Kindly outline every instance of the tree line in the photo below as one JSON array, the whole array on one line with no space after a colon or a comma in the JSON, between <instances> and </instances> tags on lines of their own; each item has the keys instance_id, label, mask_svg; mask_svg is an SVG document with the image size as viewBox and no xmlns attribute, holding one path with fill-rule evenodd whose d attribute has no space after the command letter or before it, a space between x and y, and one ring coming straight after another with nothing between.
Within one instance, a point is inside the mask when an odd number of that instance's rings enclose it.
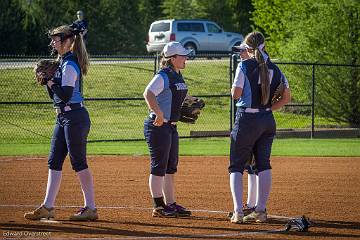
<instances>
[{"instance_id":1,"label":"tree line","mask_svg":"<svg viewBox=\"0 0 360 240\"><path fill-rule=\"evenodd\" d=\"M237 32L245 35L254 30L259 30L264 33L267 39L267 50L273 57L296 61L303 61L337 63L359 64L359 25L360 2L356 0L305 0L299 1L293 0L175 0L70 0L1 0L0 5L0 36L1 40L0 54L47 54L49 41L47 34L48 30L56 26L72 23L76 18L76 12L81 9L89 23L88 46L89 52L93 54L146 54L145 41L150 24L155 20L176 18L181 19L209 19L215 21L227 31ZM342 51L337 50L341 47Z\"/></svg>"},{"instance_id":2,"label":"tree line","mask_svg":"<svg viewBox=\"0 0 360 240\"><path fill-rule=\"evenodd\" d=\"M146 54L145 41L150 24L156 20L178 18L188 19L201 18L211 19L217 22L227 30L242 33L251 32L251 24L250 13L252 9L251 0L228 0L224 1L210 0L184 0L180 1L168 0L93 0L89 1L77 0L59 0L55 1L39 0L2 0L0 4L0 31L1 39L0 54L48 54L48 39L46 33L53 27L64 24L71 24L76 18L76 12L82 9L89 24L88 41L88 51L93 54Z\"/></svg>"}]
</instances>

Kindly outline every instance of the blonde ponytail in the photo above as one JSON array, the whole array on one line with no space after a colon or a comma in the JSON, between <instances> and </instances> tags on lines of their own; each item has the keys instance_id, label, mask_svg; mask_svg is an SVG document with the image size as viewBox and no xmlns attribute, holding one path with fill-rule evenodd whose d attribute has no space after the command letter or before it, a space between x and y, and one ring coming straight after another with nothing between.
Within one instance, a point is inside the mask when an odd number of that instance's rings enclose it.
<instances>
[{"instance_id":1,"label":"blonde ponytail","mask_svg":"<svg viewBox=\"0 0 360 240\"><path fill-rule=\"evenodd\" d=\"M76 56L83 75L86 75L88 71L89 63L89 59L87 51L84 43L83 38L81 34L76 34L75 37L73 47L73 52L75 56Z\"/></svg>"},{"instance_id":2,"label":"blonde ponytail","mask_svg":"<svg viewBox=\"0 0 360 240\"><path fill-rule=\"evenodd\" d=\"M171 58L166 58L163 52L162 52L160 56L161 56L160 63L160 69L162 69L168 67L172 68L173 67L172 63Z\"/></svg>"}]
</instances>

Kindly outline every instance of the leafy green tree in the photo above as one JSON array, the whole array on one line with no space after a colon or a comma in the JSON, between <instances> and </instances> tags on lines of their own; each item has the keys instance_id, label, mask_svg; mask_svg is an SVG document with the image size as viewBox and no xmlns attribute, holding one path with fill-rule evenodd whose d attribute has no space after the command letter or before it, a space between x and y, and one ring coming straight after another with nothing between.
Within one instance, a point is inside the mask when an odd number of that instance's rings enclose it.
<instances>
[{"instance_id":1,"label":"leafy green tree","mask_svg":"<svg viewBox=\"0 0 360 240\"><path fill-rule=\"evenodd\" d=\"M96 2L96 8L92 7L86 10L85 13L89 22L89 40L88 49L91 54L130 54L141 53L145 51L145 47L143 29L139 15L138 9L139 1L137 0L125 0L119 1L104 0Z\"/></svg>"},{"instance_id":2,"label":"leafy green tree","mask_svg":"<svg viewBox=\"0 0 360 240\"><path fill-rule=\"evenodd\" d=\"M145 53L145 47L144 41L145 35L138 9L139 0L125 0L121 1L99 0L88 1L82 0L67 0L57 1L35 0L5 0L0 3L1 8L6 10L0 12L0 16L2 20L0 24L1 42L5 43L0 47L1 53L43 54L49 54L48 48L49 40L47 36L48 30L54 27L65 24L71 24L76 18L76 10L83 10L85 14L85 18L89 21L88 48L89 52L95 54L122 54Z\"/></svg>"},{"instance_id":3,"label":"leafy green tree","mask_svg":"<svg viewBox=\"0 0 360 240\"><path fill-rule=\"evenodd\" d=\"M69 0L65 0L57 2L42 0L13 0L11 1L5 0L0 3L1 4L0 8L5 10L0 12L1 20L0 26L1 44L0 51L1 53L22 54L49 54L48 48L49 40L47 34L48 30L51 28L59 25L71 23L75 15L76 9L74 9L74 1Z\"/></svg>"},{"instance_id":4,"label":"leafy green tree","mask_svg":"<svg viewBox=\"0 0 360 240\"><path fill-rule=\"evenodd\" d=\"M2 9L0 12L0 53L5 54L24 54L26 49L26 35L23 29L21 21L25 17L17 3L10 0L4 0L0 2L0 9Z\"/></svg>"},{"instance_id":5,"label":"leafy green tree","mask_svg":"<svg viewBox=\"0 0 360 240\"><path fill-rule=\"evenodd\" d=\"M281 59L289 61L299 61L325 63L350 64L360 64L359 55L360 55L359 40L360 30L359 26L360 6L359 0L319 0L315 2L310 0L297 1L293 0L288 1L276 0L257 0L253 1L255 9L253 19L257 27L263 30L268 37L267 48L270 53L275 52ZM347 122L352 126L360 126L360 86L359 67L325 67L316 66L316 97L315 101L317 114L327 117L340 122ZM311 80L311 72L302 76L292 76L302 79L298 82L303 85L303 91L310 93L305 82Z\"/></svg>"},{"instance_id":6,"label":"leafy green tree","mask_svg":"<svg viewBox=\"0 0 360 240\"><path fill-rule=\"evenodd\" d=\"M151 23L156 20L160 20L163 14L162 13L163 9L161 4L162 0L140 0L138 8L139 8L139 15L141 16L141 20L142 26L143 26L145 31L147 31Z\"/></svg>"},{"instance_id":7,"label":"leafy green tree","mask_svg":"<svg viewBox=\"0 0 360 240\"><path fill-rule=\"evenodd\" d=\"M294 13L297 10L292 8L299 1L293 0L252 0L253 5L254 9L251 19L254 23L254 29L263 32L266 38L267 42L267 49L271 54L272 57L278 57L280 45L286 40L291 31L286 24L288 22L292 22Z\"/></svg>"},{"instance_id":8,"label":"leafy green tree","mask_svg":"<svg viewBox=\"0 0 360 240\"><path fill-rule=\"evenodd\" d=\"M248 19L245 22L243 17L240 16L244 15L249 14L249 9L251 9L251 0L229 0L225 1L211 0L185 0L181 1L169 0L165 0L162 5L164 17L170 19L174 18L179 19L208 19L216 22L220 25L227 31L233 31L240 32L247 31L250 27Z\"/></svg>"},{"instance_id":9,"label":"leafy green tree","mask_svg":"<svg viewBox=\"0 0 360 240\"><path fill-rule=\"evenodd\" d=\"M41 1L27 1L20 0L16 1L11 1L11 5L12 5L8 11L12 11L15 15L20 15L22 18L12 24L18 24L22 27L17 29L18 33L14 36L22 36L24 37L23 41L16 40L10 44L15 45L22 45L20 54L35 54L39 53L44 42L43 38L41 39L43 36L42 28L38 26L43 26L44 20L44 13L41 7ZM10 24L10 30L12 27Z\"/></svg>"},{"instance_id":10,"label":"leafy green tree","mask_svg":"<svg viewBox=\"0 0 360 240\"><path fill-rule=\"evenodd\" d=\"M297 20L292 23L287 23L292 32L291 37L291 41L287 41L279 48L281 53L282 58L291 61L303 61L325 63L356 64L360 64L359 20L360 6L359 2L348 0L335 0L329 1L319 0L315 3L308 1L303 1L302 4L298 4L298 12L303 12L296 17ZM347 122L352 126L360 127L360 80L359 67L316 67L316 96L315 100L317 113L340 122Z\"/></svg>"},{"instance_id":11,"label":"leafy green tree","mask_svg":"<svg viewBox=\"0 0 360 240\"><path fill-rule=\"evenodd\" d=\"M197 5L197 1L195 0L184 0L180 1L174 0L164 0L162 4L163 11L163 15L165 18L172 19L194 19L198 17L202 12Z\"/></svg>"},{"instance_id":12,"label":"leafy green tree","mask_svg":"<svg viewBox=\"0 0 360 240\"><path fill-rule=\"evenodd\" d=\"M141 24L140 26L141 30L142 39L147 40L147 36L149 28L152 22L159 20L162 18L162 9L161 0L140 0L139 3L138 8Z\"/></svg>"},{"instance_id":13,"label":"leafy green tree","mask_svg":"<svg viewBox=\"0 0 360 240\"><path fill-rule=\"evenodd\" d=\"M47 31L52 28L60 25L72 23L76 18L76 10L83 10L89 23L89 27L87 47L91 54L141 54L146 53L145 46L145 40L149 26L153 21L168 18L181 18L188 19L201 18L215 21L226 30L243 33L250 25L243 16L247 16L251 8L249 4L250 0L228 0L224 1L208 0L185 0L181 1L167 0L125 0L121 1L99 0L88 1L84 0L58 0L54 1L40 0L2 0L0 4L0 16L1 20L0 25L1 40L0 53L43 54L49 54Z\"/></svg>"},{"instance_id":14,"label":"leafy green tree","mask_svg":"<svg viewBox=\"0 0 360 240\"><path fill-rule=\"evenodd\" d=\"M198 1L194 1L194 5L199 18L209 19L216 22L223 27L226 31L230 31L234 30L232 22L231 23L232 10L229 5L227 1L209 0L196 0Z\"/></svg>"},{"instance_id":15,"label":"leafy green tree","mask_svg":"<svg viewBox=\"0 0 360 240\"><path fill-rule=\"evenodd\" d=\"M253 10L253 6L251 2L251 0L228 0L227 3L229 6L231 10L231 22L232 28L228 29L231 31L242 33L244 36L248 33L252 31L251 13Z\"/></svg>"}]
</instances>

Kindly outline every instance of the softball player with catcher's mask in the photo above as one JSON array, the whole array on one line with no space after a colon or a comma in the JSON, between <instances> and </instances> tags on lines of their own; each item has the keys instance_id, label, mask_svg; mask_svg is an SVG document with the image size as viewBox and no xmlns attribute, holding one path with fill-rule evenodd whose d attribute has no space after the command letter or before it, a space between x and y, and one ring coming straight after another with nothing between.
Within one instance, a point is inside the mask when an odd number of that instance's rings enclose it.
<instances>
[{"instance_id":1,"label":"softball player with catcher's mask","mask_svg":"<svg viewBox=\"0 0 360 240\"><path fill-rule=\"evenodd\" d=\"M53 101L56 112L56 122L51 142L51 147L48 162L49 172L45 199L40 207L31 212L25 213L24 218L31 220L38 220L42 218L53 218L55 214L54 203L60 187L62 174L62 167L67 154L69 154L72 167L79 179L84 197L84 207L78 212L70 217L70 220L96 220L98 216L95 206L94 195L93 180L92 175L88 168L86 156L86 150L87 138L90 128L90 120L88 112L83 104L83 99L81 87L82 76L87 74L89 62L87 53L80 30L75 27L64 25L51 30L49 34L51 38L51 46L58 54L60 65L53 79L47 82L47 87L49 95Z\"/></svg>"},{"instance_id":2,"label":"softball player with catcher's mask","mask_svg":"<svg viewBox=\"0 0 360 240\"><path fill-rule=\"evenodd\" d=\"M231 92L233 99L238 99L236 116L234 126L231 133L230 160L229 170L230 176L230 185L234 206L234 211L232 215L231 222L236 223L248 222L252 221L259 222L263 222L267 221L266 205L270 192L272 179L271 172L270 157L272 144L276 131L276 124L273 116L272 111L280 108L290 101L290 90L288 82L278 67L270 61L268 56L265 52L265 40L263 35L259 32L252 32L246 36L244 42L250 58L241 62L238 66ZM244 217L242 206L243 179L243 173L247 160L250 159L252 152L253 152L258 173L258 180L256 208L253 212ZM279 83L283 82L285 89L281 99L272 105L271 100Z\"/></svg>"},{"instance_id":3,"label":"softball player with catcher's mask","mask_svg":"<svg viewBox=\"0 0 360 240\"><path fill-rule=\"evenodd\" d=\"M179 42L171 42L166 44L161 54L160 70L153 78L147 86L144 92L144 97L150 111L149 118L144 121L144 135L149 148L151 161L151 173L149 179L149 187L153 199L154 205L152 216L157 217L166 217L187 216L192 215L190 211L176 203L174 189L174 175L177 171L178 161L179 138L176 123L180 118L180 109L183 101L187 94L187 87L181 74L180 70L185 68L185 63L190 50L185 49Z\"/></svg>"}]
</instances>

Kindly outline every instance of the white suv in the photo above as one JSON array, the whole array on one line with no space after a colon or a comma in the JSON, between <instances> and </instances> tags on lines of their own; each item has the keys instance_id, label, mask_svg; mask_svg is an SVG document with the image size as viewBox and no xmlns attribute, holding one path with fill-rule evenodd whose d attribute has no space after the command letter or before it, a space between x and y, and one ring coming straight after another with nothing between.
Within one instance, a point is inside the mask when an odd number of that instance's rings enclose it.
<instances>
[{"instance_id":1,"label":"white suv","mask_svg":"<svg viewBox=\"0 0 360 240\"><path fill-rule=\"evenodd\" d=\"M161 52L165 44L172 41L179 41L186 49L192 49L194 55L198 52L230 52L233 46L238 45L243 41L243 37L241 34L229 32L224 32L222 28L214 22L206 20L179 20L174 19L170 20L162 20L153 22L150 26L148 34L147 45L146 45L148 53Z\"/></svg>"}]
</instances>

